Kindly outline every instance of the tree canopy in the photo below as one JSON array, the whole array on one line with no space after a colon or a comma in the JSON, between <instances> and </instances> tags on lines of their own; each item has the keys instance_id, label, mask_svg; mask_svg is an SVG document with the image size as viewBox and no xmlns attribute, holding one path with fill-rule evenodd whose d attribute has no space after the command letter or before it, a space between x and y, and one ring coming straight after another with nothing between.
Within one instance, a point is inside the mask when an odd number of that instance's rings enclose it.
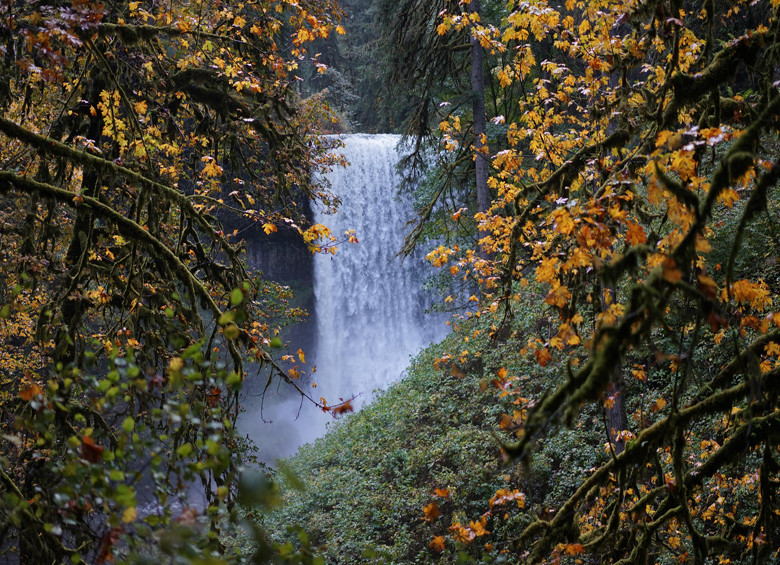
<instances>
[{"instance_id":1,"label":"tree canopy","mask_svg":"<svg viewBox=\"0 0 780 565\"><path fill-rule=\"evenodd\" d=\"M239 409L238 396L248 365L270 367L272 375L291 381L269 352L282 344L274 329L283 291L244 268L240 235L230 229L230 216L252 218L263 232L295 230L314 248L327 231L323 226L307 226L302 205L306 199L329 199L314 183L313 174L327 164L326 140L313 135L328 116L317 99L303 100L296 92L296 67L308 58L307 44L341 30L339 9L329 2L260 0L215 2L197 0L109 2L90 1L8 0L0 3L0 233L2 237L2 390L0 398L0 555L16 556L22 563L111 562L119 546L130 561L155 544L164 553L219 562L221 543L216 526L231 510L245 447L234 430ZM210 524L212 533L194 536L186 526ZM200 491L201 508L190 507L194 491Z\"/></svg>"},{"instance_id":2,"label":"tree canopy","mask_svg":"<svg viewBox=\"0 0 780 565\"><path fill-rule=\"evenodd\" d=\"M741 262L749 227L760 225L772 243L760 259L774 266L777 257L776 208L779 95L777 87L778 2L570 1L507 2L501 19L487 22L461 6L439 12L435 33L443 37L466 30L491 54L505 54L507 63L490 69L493 80L519 113L487 116L501 131L486 151L462 132L469 130L467 113L454 111L440 124L444 146L453 151L465 142L479 160L483 152L490 155L492 200L491 210L474 215L481 236L477 247L439 245L428 257L436 264L479 286L478 309L469 315L484 318L494 347L508 343L556 378L553 386L534 398L524 393L526 375L514 374L511 366L490 367L503 394L516 396L517 411L503 423L515 438L502 440L506 458L528 464L552 424L575 423L585 406L601 406L609 460L596 468L560 506L515 533L511 552L531 563L590 553L612 562L640 563L666 552L681 561L703 562L707 558L767 560L777 549L778 365L780 315L773 308L778 289L777 269ZM449 543L469 542L484 535L485 517L501 520L486 508L483 520L436 537L432 547L442 552ZM529 294L546 307L543 331L518 332L513 318L526 308ZM749 511L728 501L728 491L754 481L756 494ZM628 414L614 420L610 414L618 404ZM461 222L462 211L453 210L452 222ZM460 353L461 363L480 351Z\"/></svg>"}]
</instances>

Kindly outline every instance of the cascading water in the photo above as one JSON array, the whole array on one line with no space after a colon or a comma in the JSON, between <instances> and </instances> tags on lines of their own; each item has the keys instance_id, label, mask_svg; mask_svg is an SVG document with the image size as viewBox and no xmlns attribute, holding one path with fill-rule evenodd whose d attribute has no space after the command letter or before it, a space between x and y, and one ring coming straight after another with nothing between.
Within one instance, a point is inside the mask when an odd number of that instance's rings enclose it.
<instances>
[{"instance_id":1,"label":"cascading water","mask_svg":"<svg viewBox=\"0 0 780 565\"><path fill-rule=\"evenodd\" d=\"M360 394L360 401L368 400L372 391L386 386L399 378L409 361L409 357L442 333L442 318L425 314L426 298L422 286L427 266L421 257L409 257L402 261L397 255L403 244L408 222L415 214L410 197L397 197L397 187L400 180L396 172L398 135L351 135L342 137L346 147L340 150L351 166L336 169L328 175L333 191L342 201L338 213L332 216L316 210L314 221L328 225L337 237L349 229L355 229L359 243L342 245L335 256L320 254L315 259L315 300L317 313L316 380L321 383L323 396L330 402Z\"/></svg>"},{"instance_id":2,"label":"cascading water","mask_svg":"<svg viewBox=\"0 0 780 565\"><path fill-rule=\"evenodd\" d=\"M331 406L349 398L356 409L371 399L374 390L381 389L400 378L412 355L429 343L444 336L446 329L443 317L424 313L429 301L422 287L430 268L421 256L412 256L402 260L397 255L403 244L408 222L415 214L410 197L398 197L397 188L400 179L397 173L399 135L342 135L345 147L337 149L350 162L348 168L336 167L327 177L334 195L341 199L338 213L329 214L315 209L315 221L328 226L338 239L348 230L354 230L359 243L342 243L335 255L321 253L314 258L314 282L317 344L314 352L308 352L305 369L316 366L316 371L303 383L314 399L325 398ZM298 446L321 436L332 416L293 395L281 385L278 398L265 398L262 419L251 401L239 427L260 446L262 458L268 462L294 453Z\"/></svg>"}]
</instances>

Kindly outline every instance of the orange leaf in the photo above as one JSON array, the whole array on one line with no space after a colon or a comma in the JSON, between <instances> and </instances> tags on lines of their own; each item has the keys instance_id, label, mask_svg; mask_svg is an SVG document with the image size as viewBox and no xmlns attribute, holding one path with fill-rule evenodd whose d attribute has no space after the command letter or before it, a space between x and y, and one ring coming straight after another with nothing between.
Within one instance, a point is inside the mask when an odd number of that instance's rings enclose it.
<instances>
[{"instance_id":1,"label":"orange leaf","mask_svg":"<svg viewBox=\"0 0 780 565\"><path fill-rule=\"evenodd\" d=\"M445 548L445 540L443 536L435 536L429 545L434 551L441 553Z\"/></svg>"},{"instance_id":2,"label":"orange leaf","mask_svg":"<svg viewBox=\"0 0 780 565\"><path fill-rule=\"evenodd\" d=\"M567 287L559 284L554 284L553 286L546 296L545 301L548 304L560 308L564 308L568 303L571 298L571 294Z\"/></svg>"},{"instance_id":3,"label":"orange leaf","mask_svg":"<svg viewBox=\"0 0 780 565\"><path fill-rule=\"evenodd\" d=\"M518 490L499 489L489 501L489 506L491 509L495 506L503 505L512 501L516 501L519 508L525 508L525 496Z\"/></svg>"},{"instance_id":4,"label":"orange leaf","mask_svg":"<svg viewBox=\"0 0 780 565\"><path fill-rule=\"evenodd\" d=\"M335 415L341 415L350 412L355 411L351 403L351 400L347 400L332 408L332 413Z\"/></svg>"},{"instance_id":5,"label":"orange leaf","mask_svg":"<svg viewBox=\"0 0 780 565\"><path fill-rule=\"evenodd\" d=\"M434 491L435 496L447 499L449 499L450 495L450 493L449 489L444 488L440 488L436 487Z\"/></svg>"},{"instance_id":6,"label":"orange leaf","mask_svg":"<svg viewBox=\"0 0 780 565\"><path fill-rule=\"evenodd\" d=\"M104 450L103 446L96 444L92 438L88 436L82 436L81 454L83 459L84 459L91 463L98 463L102 458L102 454Z\"/></svg>"},{"instance_id":7,"label":"orange leaf","mask_svg":"<svg viewBox=\"0 0 780 565\"><path fill-rule=\"evenodd\" d=\"M632 370L632 375L637 379L641 381L647 381L647 375L645 370L643 366L639 365L634 365L634 367Z\"/></svg>"},{"instance_id":8,"label":"orange leaf","mask_svg":"<svg viewBox=\"0 0 780 565\"><path fill-rule=\"evenodd\" d=\"M768 343L765 347L765 353L768 355L780 356L780 345L773 341Z\"/></svg>"},{"instance_id":9,"label":"orange leaf","mask_svg":"<svg viewBox=\"0 0 780 565\"><path fill-rule=\"evenodd\" d=\"M583 545L579 543L573 544L567 544L565 551L565 555L575 555L583 553L584 549Z\"/></svg>"},{"instance_id":10,"label":"orange leaf","mask_svg":"<svg viewBox=\"0 0 780 565\"><path fill-rule=\"evenodd\" d=\"M555 278L559 261L555 256L550 258L543 258L540 265L537 268L535 272L537 281L541 283L543 282L552 283Z\"/></svg>"},{"instance_id":11,"label":"orange leaf","mask_svg":"<svg viewBox=\"0 0 780 565\"><path fill-rule=\"evenodd\" d=\"M18 394L21 399L25 401L30 401L34 398L43 394L43 391L39 385L32 380L28 374L25 374L25 377L28 381L22 385Z\"/></svg>"},{"instance_id":12,"label":"orange leaf","mask_svg":"<svg viewBox=\"0 0 780 565\"><path fill-rule=\"evenodd\" d=\"M466 543L471 543L475 537L474 532L467 528L465 528L458 522L449 527L449 530L454 539L459 542Z\"/></svg>"},{"instance_id":13,"label":"orange leaf","mask_svg":"<svg viewBox=\"0 0 780 565\"><path fill-rule=\"evenodd\" d=\"M650 409L652 413L656 413L663 409L666 405L666 401L662 398L659 398L655 400L655 402L651 405Z\"/></svg>"},{"instance_id":14,"label":"orange leaf","mask_svg":"<svg viewBox=\"0 0 780 565\"><path fill-rule=\"evenodd\" d=\"M490 533L489 531L485 529L485 523L486 521L484 517L478 521L470 521L469 529L473 532L476 537L480 537L486 535Z\"/></svg>"},{"instance_id":15,"label":"orange leaf","mask_svg":"<svg viewBox=\"0 0 780 565\"><path fill-rule=\"evenodd\" d=\"M626 240L630 245L635 245L644 243L648 240L644 230L642 226L630 220L627 220L626 225L627 225Z\"/></svg>"},{"instance_id":16,"label":"orange leaf","mask_svg":"<svg viewBox=\"0 0 780 565\"><path fill-rule=\"evenodd\" d=\"M114 561L113 552L113 547L120 539L120 535L124 532L124 528L113 528L104 534L100 541L99 551L96 562L97 564L101 564Z\"/></svg>"},{"instance_id":17,"label":"orange leaf","mask_svg":"<svg viewBox=\"0 0 780 565\"><path fill-rule=\"evenodd\" d=\"M208 395L207 396L207 400L209 407L215 407L219 404L222 390L218 387L212 387Z\"/></svg>"},{"instance_id":18,"label":"orange leaf","mask_svg":"<svg viewBox=\"0 0 780 565\"><path fill-rule=\"evenodd\" d=\"M675 283L679 281L683 278L681 271L677 267L676 262L671 258L667 258L663 261L662 268L662 276L666 281L671 283Z\"/></svg>"},{"instance_id":19,"label":"orange leaf","mask_svg":"<svg viewBox=\"0 0 780 565\"><path fill-rule=\"evenodd\" d=\"M543 348L535 351L534 353L538 363L544 368L548 362L552 360L552 356L550 352L547 348Z\"/></svg>"},{"instance_id":20,"label":"orange leaf","mask_svg":"<svg viewBox=\"0 0 780 565\"><path fill-rule=\"evenodd\" d=\"M424 515L423 520L429 522L433 522L440 514L438 503L434 501L428 505L423 508Z\"/></svg>"}]
</instances>

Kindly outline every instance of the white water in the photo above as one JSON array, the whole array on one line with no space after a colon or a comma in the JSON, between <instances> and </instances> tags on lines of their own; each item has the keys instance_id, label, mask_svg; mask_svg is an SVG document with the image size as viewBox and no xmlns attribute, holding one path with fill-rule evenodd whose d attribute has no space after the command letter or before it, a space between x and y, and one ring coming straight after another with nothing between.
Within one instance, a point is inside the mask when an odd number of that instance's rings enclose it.
<instances>
[{"instance_id":1,"label":"white water","mask_svg":"<svg viewBox=\"0 0 780 565\"><path fill-rule=\"evenodd\" d=\"M317 322L316 375L325 397L330 402L360 394L359 403L370 400L371 392L399 379L411 356L423 346L442 334L443 325L441 317L425 315L426 297L421 288L428 265L419 257L409 257L402 261L397 255L408 231L407 223L415 214L409 194L398 198L397 187L400 180L394 168L399 158L395 149L400 137L392 135L352 135L344 137L345 147L341 150L351 167L338 168L328 175L334 193L343 200L336 216L315 211L315 222L327 224L337 237L349 229L355 229L359 244L342 244L335 256L320 254L315 259L315 291Z\"/></svg>"},{"instance_id":2,"label":"white water","mask_svg":"<svg viewBox=\"0 0 780 565\"><path fill-rule=\"evenodd\" d=\"M342 243L335 254L318 254L315 258L314 279L317 346L301 367L310 373L314 364L317 371L304 377L302 384L316 400L323 396L331 406L350 398L355 409L370 401L374 392L400 379L412 356L429 343L443 337L446 332L445 318L424 313L429 301L421 287L430 270L423 257L409 257L403 260L396 256L409 229L407 222L415 217L410 195L398 196L397 187L400 179L394 168L400 157L395 148L400 138L393 135L350 135L342 137L346 147L338 149L350 164L347 168L338 167L327 175L332 192L343 201L336 215L315 209L315 222L327 225L339 240L349 228L355 231L359 244ZM291 398L284 390L276 400L266 398L263 413L264 420L274 420L272 425L263 423L255 409L250 408L239 426L260 446L262 459L268 462L293 454L300 445L323 435L332 417L296 396Z\"/></svg>"}]
</instances>

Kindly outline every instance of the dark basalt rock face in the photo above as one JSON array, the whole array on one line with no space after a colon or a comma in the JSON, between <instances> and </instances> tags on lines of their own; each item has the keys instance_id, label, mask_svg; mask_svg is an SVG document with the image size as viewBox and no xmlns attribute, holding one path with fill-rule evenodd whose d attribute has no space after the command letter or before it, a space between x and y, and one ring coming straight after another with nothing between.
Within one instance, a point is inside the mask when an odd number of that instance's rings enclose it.
<instances>
[{"instance_id":1,"label":"dark basalt rock face","mask_svg":"<svg viewBox=\"0 0 780 565\"><path fill-rule=\"evenodd\" d=\"M314 267L313 256L298 231L291 227L280 225L275 233L265 234L260 223L247 219L241 224L225 226L227 234L238 229L238 236L244 241L247 266L252 271L261 273L264 280L291 288L293 296L290 305L304 309L308 314L306 320L283 329L282 340L289 344L292 352L300 348L307 352L313 351L316 341L315 337L316 329L314 295ZM310 220L312 215L309 203L305 201L303 215Z\"/></svg>"}]
</instances>

